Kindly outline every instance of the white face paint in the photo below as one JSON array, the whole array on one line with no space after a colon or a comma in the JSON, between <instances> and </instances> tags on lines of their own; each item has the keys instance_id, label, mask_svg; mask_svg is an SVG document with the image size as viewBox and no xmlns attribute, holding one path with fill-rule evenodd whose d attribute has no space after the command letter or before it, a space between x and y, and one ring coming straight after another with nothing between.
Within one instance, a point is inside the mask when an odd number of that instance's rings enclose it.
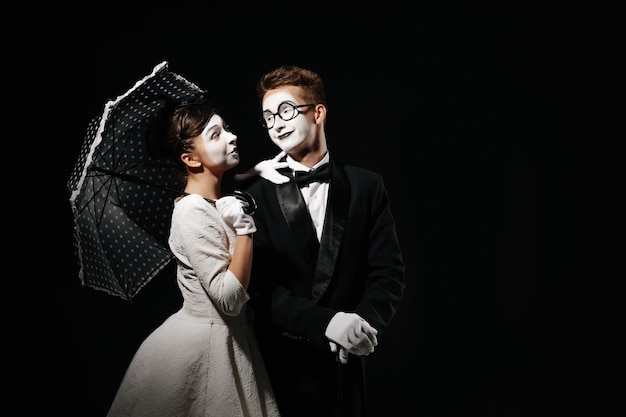
<instances>
[{"instance_id":1,"label":"white face paint","mask_svg":"<svg viewBox=\"0 0 626 417\"><path fill-rule=\"evenodd\" d=\"M272 128L268 130L269 137L279 148L286 152L290 152L310 139L312 140L316 132L314 123L302 113L314 111L312 106L310 107L304 107L300 109L301 113L291 120L285 121L281 119L277 114L274 118L274 124ZM307 104L296 98L292 93L293 86L288 86L269 91L264 97L262 105L263 111L267 110L273 113L276 113L280 104L285 101L293 102L297 105L302 104Z\"/></svg>"},{"instance_id":2,"label":"white face paint","mask_svg":"<svg viewBox=\"0 0 626 417\"><path fill-rule=\"evenodd\" d=\"M205 151L210 161L209 165L222 166L229 169L238 165L240 158L237 146L237 136L231 132L220 116L216 114L211 117L201 136Z\"/></svg>"}]
</instances>

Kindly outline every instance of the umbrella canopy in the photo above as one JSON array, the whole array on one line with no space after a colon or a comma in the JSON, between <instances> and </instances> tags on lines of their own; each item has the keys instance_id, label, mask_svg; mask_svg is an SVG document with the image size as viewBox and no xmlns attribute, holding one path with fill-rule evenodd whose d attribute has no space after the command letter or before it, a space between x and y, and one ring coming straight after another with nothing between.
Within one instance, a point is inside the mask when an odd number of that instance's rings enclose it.
<instances>
[{"instance_id":1,"label":"umbrella canopy","mask_svg":"<svg viewBox=\"0 0 626 417\"><path fill-rule=\"evenodd\" d=\"M182 193L177 187L177 169L174 161L158 159L150 156L146 139L147 129L166 107L199 100L205 92L193 83L168 70L168 62L162 62L124 94L106 103L102 114L91 121L78 159L67 185L71 193L70 202L74 218L74 243L80 267L79 275L82 284L129 300L174 258L167 244L174 198Z\"/></svg>"}]
</instances>

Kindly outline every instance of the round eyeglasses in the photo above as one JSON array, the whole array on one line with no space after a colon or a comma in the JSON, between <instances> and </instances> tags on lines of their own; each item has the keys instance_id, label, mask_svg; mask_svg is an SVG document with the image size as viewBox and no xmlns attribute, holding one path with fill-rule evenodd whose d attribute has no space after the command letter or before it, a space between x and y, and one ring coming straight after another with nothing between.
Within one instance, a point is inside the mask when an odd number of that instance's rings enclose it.
<instances>
[{"instance_id":1,"label":"round eyeglasses","mask_svg":"<svg viewBox=\"0 0 626 417\"><path fill-rule=\"evenodd\" d=\"M267 129L271 129L274 125L275 121L275 116L279 116L283 121L288 121L293 119L301 113L300 108L305 107L315 106L317 104L305 104L297 105L294 103L289 101L285 101L280 103L278 107L278 110L275 114L268 110L263 111L261 119L261 125Z\"/></svg>"}]
</instances>

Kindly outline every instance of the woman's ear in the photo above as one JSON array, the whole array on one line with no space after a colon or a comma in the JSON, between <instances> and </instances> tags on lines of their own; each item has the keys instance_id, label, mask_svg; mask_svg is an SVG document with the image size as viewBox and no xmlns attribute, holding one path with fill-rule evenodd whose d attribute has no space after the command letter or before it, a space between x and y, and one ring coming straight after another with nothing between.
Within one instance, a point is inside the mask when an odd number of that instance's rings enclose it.
<instances>
[{"instance_id":1,"label":"woman's ear","mask_svg":"<svg viewBox=\"0 0 626 417\"><path fill-rule=\"evenodd\" d=\"M181 159L186 166L191 167L197 167L202 163L198 160L197 160L193 153L184 153L181 155Z\"/></svg>"}]
</instances>

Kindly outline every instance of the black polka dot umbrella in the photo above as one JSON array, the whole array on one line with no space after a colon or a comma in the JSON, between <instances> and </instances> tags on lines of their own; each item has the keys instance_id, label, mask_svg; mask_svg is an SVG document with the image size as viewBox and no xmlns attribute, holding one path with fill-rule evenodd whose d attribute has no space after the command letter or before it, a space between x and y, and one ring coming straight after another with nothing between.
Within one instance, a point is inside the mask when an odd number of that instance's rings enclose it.
<instances>
[{"instance_id":1,"label":"black polka dot umbrella","mask_svg":"<svg viewBox=\"0 0 626 417\"><path fill-rule=\"evenodd\" d=\"M166 107L199 99L205 91L179 75L168 70L168 62L162 62L153 69L152 73L139 81L128 91L114 100L108 101L101 115L93 119L89 125L80 156L69 181L70 203L74 217L74 241L80 269L79 274L82 284L129 300L174 258L167 244L174 198L182 193L177 182L177 170L173 161L152 158L147 151L146 134L148 126Z\"/></svg>"}]
</instances>

